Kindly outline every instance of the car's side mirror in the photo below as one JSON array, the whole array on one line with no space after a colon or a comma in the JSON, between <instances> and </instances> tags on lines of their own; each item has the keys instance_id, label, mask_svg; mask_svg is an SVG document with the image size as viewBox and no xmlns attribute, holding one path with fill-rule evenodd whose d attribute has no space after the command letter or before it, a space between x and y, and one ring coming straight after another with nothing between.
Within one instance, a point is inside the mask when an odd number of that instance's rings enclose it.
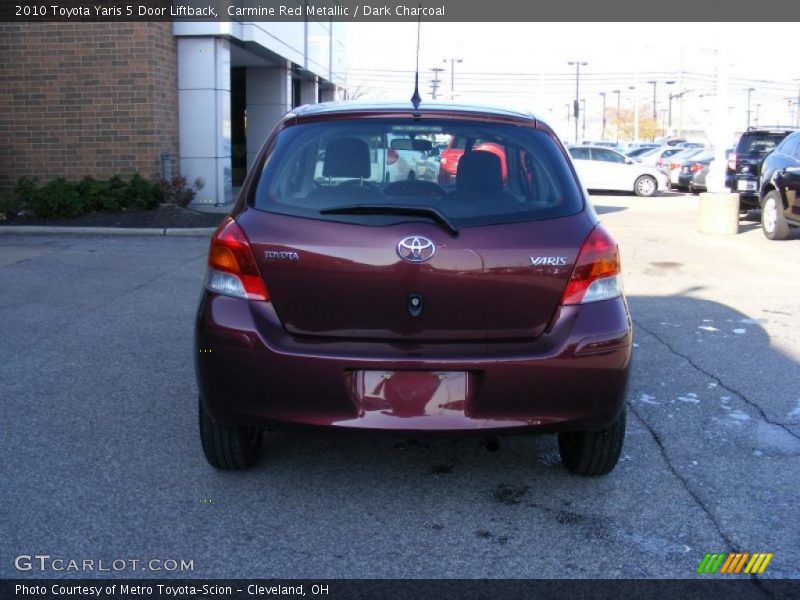
<instances>
[{"instance_id":1,"label":"car's side mirror","mask_svg":"<svg viewBox=\"0 0 800 600\"><path fill-rule=\"evenodd\" d=\"M625 160L625 164L631 165L635 163L634 162L633 159L629 158L626 158Z\"/></svg>"}]
</instances>

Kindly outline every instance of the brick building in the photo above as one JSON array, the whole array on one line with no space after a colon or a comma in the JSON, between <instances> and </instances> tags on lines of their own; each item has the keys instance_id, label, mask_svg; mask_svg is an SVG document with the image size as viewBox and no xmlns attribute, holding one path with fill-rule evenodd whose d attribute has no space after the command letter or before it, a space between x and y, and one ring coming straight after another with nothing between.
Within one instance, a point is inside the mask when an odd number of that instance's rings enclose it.
<instances>
[{"instance_id":1,"label":"brick building","mask_svg":"<svg viewBox=\"0 0 800 600\"><path fill-rule=\"evenodd\" d=\"M61 176L76 180L87 175L99 178L136 173L155 180L162 175L162 157L167 154L171 165L191 182L200 177L206 183L194 202L214 204L227 202L276 119L295 105L331 100L344 77L344 48L340 23L311 21L294 23L202 22L166 23L0 23L0 179L0 191L9 190L20 176L37 176L43 180Z\"/></svg>"}]
</instances>

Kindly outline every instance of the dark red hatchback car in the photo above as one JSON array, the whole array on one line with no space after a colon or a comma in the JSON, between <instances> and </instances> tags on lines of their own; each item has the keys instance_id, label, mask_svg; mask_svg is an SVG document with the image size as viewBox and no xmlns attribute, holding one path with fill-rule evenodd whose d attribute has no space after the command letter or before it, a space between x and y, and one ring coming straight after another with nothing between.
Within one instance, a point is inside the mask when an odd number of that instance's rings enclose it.
<instances>
[{"instance_id":1,"label":"dark red hatchback car","mask_svg":"<svg viewBox=\"0 0 800 600\"><path fill-rule=\"evenodd\" d=\"M200 395L200 431L205 456L213 466L230 470L254 465L260 451L262 429L298 424L355 429L465 433L556 432L563 463L572 472L591 476L610 472L618 460L625 433L625 395L632 345L632 326L623 292L617 243L600 224L562 144L547 125L529 115L503 110L453 105L369 104L347 103L301 107L285 116L265 143L248 176L235 208L212 237L205 286L196 322L196 369ZM454 180L444 184L435 150L456 138L465 142ZM416 163L404 180L387 177L387 150L399 147L413 148ZM487 142L503 150L504 166L496 153L478 148Z\"/></svg>"}]
</instances>

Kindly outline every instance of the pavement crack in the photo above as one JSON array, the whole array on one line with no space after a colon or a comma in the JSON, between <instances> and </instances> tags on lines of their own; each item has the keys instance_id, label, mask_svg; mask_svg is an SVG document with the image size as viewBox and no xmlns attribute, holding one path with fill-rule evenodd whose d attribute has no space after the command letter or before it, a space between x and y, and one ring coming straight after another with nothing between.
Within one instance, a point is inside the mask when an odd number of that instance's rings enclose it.
<instances>
[{"instance_id":1,"label":"pavement crack","mask_svg":"<svg viewBox=\"0 0 800 600\"><path fill-rule=\"evenodd\" d=\"M695 369L711 379L722 389L738 397L758 413L763 421L767 423L781 428L794 438L800 440L800 436L793 431L787 424L770 418L764 410L755 402L751 400L742 392L723 381L719 376L712 373L696 363L690 356L679 351L653 331L634 319L635 326L641 329L661 343L665 348L674 355L684 359Z\"/></svg>"},{"instance_id":2,"label":"pavement crack","mask_svg":"<svg viewBox=\"0 0 800 600\"><path fill-rule=\"evenodd\" d=\"M730 548L735 548L736 546L734 542L723 530L716 517L700 496L691 488L688 481L676 468L670 458L663 443L661 438L653 427L641 416L633 405L629 403L629 409L647 430L655 442L667 466L675 479L679 481L684 490L689 494L697 505L701 508L713 525L721 539L723 539Z\"/></svg>"}]
</instances>

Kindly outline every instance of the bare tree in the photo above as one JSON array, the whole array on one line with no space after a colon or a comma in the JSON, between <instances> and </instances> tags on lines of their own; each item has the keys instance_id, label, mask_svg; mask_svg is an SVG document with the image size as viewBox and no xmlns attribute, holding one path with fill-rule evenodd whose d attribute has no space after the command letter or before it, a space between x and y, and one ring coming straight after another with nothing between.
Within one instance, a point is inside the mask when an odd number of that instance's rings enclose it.
<instances>
[{"instance_id":1,"label":"bare tree","mask_svg":"<svg viewBox=\"0 0 800 600\"><path fill-rule=\"evenodd\" d=\"M345 87L339 89L339 99L344 101L355 100L369 93L370 89L369 87L362 84L352 87L348 87L345 81Z\"/></svg>"}]
</instances>

